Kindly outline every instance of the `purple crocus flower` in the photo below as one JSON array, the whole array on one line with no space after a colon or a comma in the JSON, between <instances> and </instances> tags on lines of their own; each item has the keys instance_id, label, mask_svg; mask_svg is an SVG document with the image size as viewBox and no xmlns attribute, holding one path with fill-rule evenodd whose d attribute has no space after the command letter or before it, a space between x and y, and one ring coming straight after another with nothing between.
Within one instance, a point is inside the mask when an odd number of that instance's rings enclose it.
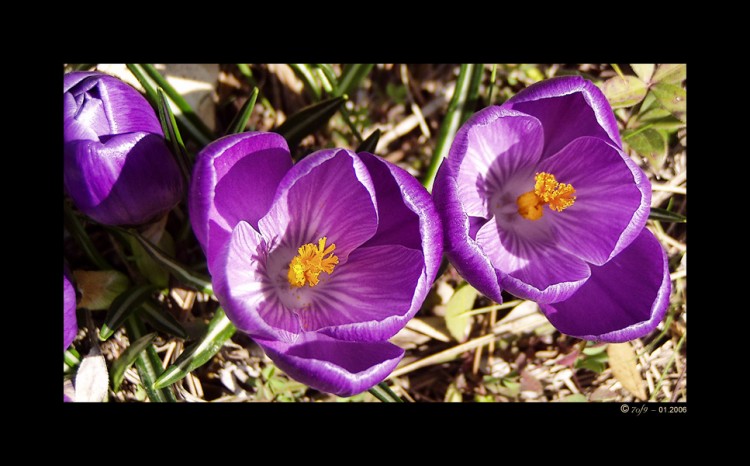
<instances>
[{"instance_id":1,"label":"purple crocus flower","mask_svg":"<svg viewBox=\"0 0 750 466\"><path fill-rule=\"evenodd\" d=\"M64 320L63 333L64 347L64 351L68 348L77 335L78 327L76 313L76 295L75 290L71 282L67 267L64 270L63 296L64 306L64 312L63 316Z\"/></svg>"},{"instance_id":2,"label":"purple crocus flower","mask_svg":"<svg viewBox=\"0 0 750 466\"><path fill-rule=\"evenodd\" d=\"M460 128L436 178L433 194L445 228L446 253L461 275L478 290L500 303L503 289L525 299L536 300L549 320L562 332L582 339L617 342L639 338L654 329L663 316L668 305L671 286L666 255L655 236L645 228L650 206L651 186L645 174L623 151L616 122L605 96L590 82L580 77L560 77L534 84L500 106L492 106L479 111Z\"/></svg>"},{"instance_id":3,"label":"purple crocus flower","mask_svg":"<svg viewBox=\"0 0 750 466\"><path fill-rule=\"evenodd\" d=\"M178 166L166 145L158 118L144 97L133 88L116 78L97 72L74 72L64 75L64 181L66 189L78 209L100 223L112 225L125 225L146 223L167 212L179 202L184 191L184 183Z\"/></svg>"},{"instance_id":4,"label":"purple crocus flower","mask_svg":"<svg viewBox=\"0 0 750 466\"><path fill-rule=\"evenodd\" d=\"M339 149L320 150L293 164L286 141L278 134L253 132L227 136L211 143L197 157L189 198L190 218L196 235L205 251L216 294L229 319L258 343L278 367L297 380L319 390L345 396L356 394L382 381L403 357L403 350L387 341L418 311L435 278L442 254L442 233L439 218L428 192L407 172L374 155Z\"/></svg>"}]
</instances>

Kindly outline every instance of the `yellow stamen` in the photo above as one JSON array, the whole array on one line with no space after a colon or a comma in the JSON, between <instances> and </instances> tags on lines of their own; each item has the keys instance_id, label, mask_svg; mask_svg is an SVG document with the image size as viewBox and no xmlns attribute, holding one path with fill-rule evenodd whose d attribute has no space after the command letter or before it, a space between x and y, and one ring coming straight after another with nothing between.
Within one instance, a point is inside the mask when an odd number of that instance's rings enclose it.
<instances>
[{"instance_id":1,"label":"yellow stamen","mask_svg":"<svg viewBox=\"0 0 750 466\"><path fill-rule=\"evenodd\" d=\"M335 249L335 244L332 244L326 248L326 236L319 239L317 248L313 243L304 244L298 250L298 255L293 258L289 264L288 279L289 283L295 287L302 287L307 283L311 288L319 283L319 276L321 272L325 272L330 275L333 271L335 266L339 261L337 256L332 254Z\"/></svg>"},{"instance_id":2,"label":"yellow stamen","mask_svg":"<svg viewBox=\"0 0 750 466\"><path fill-rule=\"evenodd\" d=\"M521 216L530 220L537 220L542 217L543 213L542 207L546 204L553 210L560 212L573 205L576 199L575 190L571 184L562 183L558 183L554 175L544 172L540 172L535 174L535 185L534 190L520 195L517 199L518 211Z\"/></svg>"}]
</instances>

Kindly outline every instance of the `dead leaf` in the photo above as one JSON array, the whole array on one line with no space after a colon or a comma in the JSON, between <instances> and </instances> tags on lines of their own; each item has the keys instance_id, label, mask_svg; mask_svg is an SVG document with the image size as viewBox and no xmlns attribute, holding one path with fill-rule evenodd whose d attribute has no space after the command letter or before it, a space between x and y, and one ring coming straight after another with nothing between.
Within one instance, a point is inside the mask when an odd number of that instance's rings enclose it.
<instances>
[{"instance_id":1,"label":"dead leaf","mask_svg":"<svg viewBox=\"0 0 750 466\"><path fill-rule=\"evenodd\" d=\"M81 294L81 299L78 304L78 308L86 308L90 310L107 310L110 306L113 300L128 288L130 282L126 275L114 270L96 271L73 270L77 287Z\"/></svg>"},{"instance_id":2,"label":"dead leaf","mask_svg":"<svg viewBox=\"0 0 750 466\"><path fill-rule=\"evenodd\" d=\"M643 380L636 364L635 352L629 342L617 344L608 344L607 351L609 359L609 364L613 374L626 390L641 400L645 400L647 397L643 384Z\"/></svg>"},{"instance_id":3,"label":"dead leaf","mask_svg":"<svg viewBox=\"0 0 750 466\"><path fill-rule=\"evenodd\" d=\"M99 402L106 401L108 393L109 377L105 359L97 347L94 347L88 355L84 357L77 372L75 380L75 402Z\"/></svg>"}]
</instances>

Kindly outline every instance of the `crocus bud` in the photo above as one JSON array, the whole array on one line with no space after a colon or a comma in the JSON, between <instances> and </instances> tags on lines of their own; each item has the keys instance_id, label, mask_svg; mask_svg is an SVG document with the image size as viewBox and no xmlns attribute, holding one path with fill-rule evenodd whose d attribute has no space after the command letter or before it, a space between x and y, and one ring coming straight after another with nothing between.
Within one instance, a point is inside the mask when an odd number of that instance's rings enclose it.
<instances>
[{"instance_id":1,"label":"crocus bud","mask_svg":"<svg viewBox=\"0 0 750 466\"><path fill-rule=\"evenodd\" d=\"M74 72L64 75L64 183L67 191L78 209L100 223L111 225L129 225L146 223L164 214L177 204L182 197L184 185L179 168L168 148L156 113L143 96L130 86L114 77L96 72Z\"/></svg>"}]
</instances>

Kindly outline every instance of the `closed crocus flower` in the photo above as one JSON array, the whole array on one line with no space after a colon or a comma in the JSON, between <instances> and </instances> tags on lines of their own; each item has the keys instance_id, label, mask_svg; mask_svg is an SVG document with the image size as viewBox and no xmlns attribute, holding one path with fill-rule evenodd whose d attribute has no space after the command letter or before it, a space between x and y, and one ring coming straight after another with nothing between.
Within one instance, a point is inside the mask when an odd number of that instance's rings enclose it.
<instances>
[{"instance_id":1,"label":"closed crocus flower","mask_svg":"<svg viewBox=\"0 0 750 466\"><path fill-rule=\"evenodd\" d=\"M184 191L184 184L178 167L165 142L158 118L144 97L133 88L116 78L98 72L74 72L64 75L64 183L67 191L78 209L100 223L112 225L128 225L146 223L164 214L178 203Z\"/></svg>"},{"instance_id":2,"label":"closed crocus flower","mask_svg":"<svg viewBox=\"0 0 750 466\"><path fill-rule=\"evenodd\" d=\"M68 348L77 335L78 327L76 313L76 294L67 269L66 267L64 271L63 296L64 305L63 324L63 333L64 351Z\"/></svg>"},{"instance_id":3,"label":"closed crocus flower","mask_svg":"<svg viewBox=\"0 0 750 466\"><path fill-rule=\"evenodd\" d=\"M620 342L638 338L653 330L662 318L668 305L671 287L666 254L652 233L645 229L651 198L651 186L645 174L623 151L616 122L605 96L591 83L579 77L561 77L534 84L502 105L480 110L460 128L436 178L433 194L445 228L446 254L464 278L484 294L501 303L502 289L520 297L537 301L548 319L563 333L589 340Z\"/></svg>"},{"instance_id":4,"label":"closed crocus flower","mask_svg":"<svg viewBox=\"0 0 750 466\"><path fill-rule=\"evenodd\" d=\"M295 379L321 391L348 396L367 390L384 379L403 357L403 350L388 342L419 309L434 280L443 253L440 221L428 192L409 173L369 153L355 153L342 149L325 149L312 154L293 165L285 139L274 133L244 133L225 137L210 144L197 157L188 203L194 231L206 254L216 294L231 322L254 339L280 368Z\"/></svg>"}]
</instances>

